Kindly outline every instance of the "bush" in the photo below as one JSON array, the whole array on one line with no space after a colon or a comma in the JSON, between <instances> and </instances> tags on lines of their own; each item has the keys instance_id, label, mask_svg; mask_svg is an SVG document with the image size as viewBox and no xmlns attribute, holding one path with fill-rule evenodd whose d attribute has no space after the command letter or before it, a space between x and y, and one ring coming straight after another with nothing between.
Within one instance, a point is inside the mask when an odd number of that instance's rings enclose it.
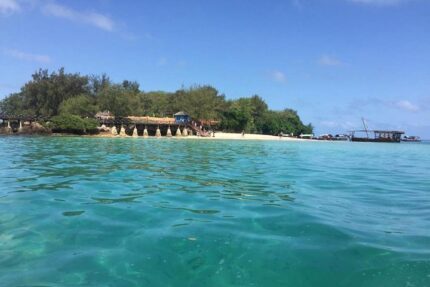
<instances>
[{"instance_id":1,"label":"bush","mask_svg":"<svg viewBox=\"0 0 430 287\"><path fill-rule=\"evenodd\" d=\"M51 118L49 126L54 132L68 133L79 134L93 134L98 132L97 128L98 126L98 121L94 119L87 119L89 118L83 119L78 116L66 114L62 114Z\"/></svg>"}]
</instances>

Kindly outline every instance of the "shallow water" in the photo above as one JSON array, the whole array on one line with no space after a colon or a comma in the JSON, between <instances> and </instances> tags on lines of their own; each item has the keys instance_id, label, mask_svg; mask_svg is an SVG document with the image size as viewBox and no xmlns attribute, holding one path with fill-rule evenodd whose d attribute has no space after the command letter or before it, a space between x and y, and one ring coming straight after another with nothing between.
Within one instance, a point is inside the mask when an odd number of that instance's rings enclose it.
<instances>
[{"instance_id":1,"label":"shallow water","mask_svg":"<svg viewBox=\"0 0 430 287\"><path fill-rule=\"evenodd\" d=\"M216 141L161 139L107 139L64 137L0 137L0 286L430 286L430 144L393 144L309 142Z\"/></svg>"}]
</instances>

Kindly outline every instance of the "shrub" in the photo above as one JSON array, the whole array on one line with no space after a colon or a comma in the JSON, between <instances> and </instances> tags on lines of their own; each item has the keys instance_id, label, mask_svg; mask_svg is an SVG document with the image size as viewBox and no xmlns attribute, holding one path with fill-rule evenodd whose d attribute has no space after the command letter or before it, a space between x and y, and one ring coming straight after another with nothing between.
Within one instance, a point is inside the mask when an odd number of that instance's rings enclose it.
<instances>
[{"instance_id":1,"label":"shrub","mask_svg":"<svg viewBox=\"0 0 430 287\"><path fill-rule=\"evenodd\" d=\"M68 133L79 134L92 134L97 133L98 122L94 119L87 119L89 118L84 119L78 116L67 114L63 114L51 118L49 126L54 132Z\"/></svg>"}]
</instances>

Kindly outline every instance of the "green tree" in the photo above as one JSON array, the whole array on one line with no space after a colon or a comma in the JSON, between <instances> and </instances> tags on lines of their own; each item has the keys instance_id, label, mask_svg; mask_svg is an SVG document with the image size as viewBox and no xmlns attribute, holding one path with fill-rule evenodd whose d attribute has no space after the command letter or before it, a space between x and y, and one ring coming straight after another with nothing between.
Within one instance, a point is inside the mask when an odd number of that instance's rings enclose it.
<instances>
[{"instance_id":1,"label":"green tree","mask_svg":"<svg viewBox=\"0 0 430 287\"><path fill-rule=\"evenodd\" d=\"M32 116L35 115L35 111L29 107L25 105L25 100L22 94L20 93L15 93L10 95L4 99L0 102L0 113L11 115L28 115Z\"/></svg>"},{"instance_id":2,"label":"green tree","mask_svg":"<svg viewBox=\"0 0 430 287\"><path fill-rule=\"evenodd\" d=\"M85 95L80 95L75 97L74 97L64 100L61 104L59 108L59 112L62 114L66 114L77 115L81 117L94 117L98 109L98 107L94 104L92 99L89 96Z\"/></svg>"},{"instance_id":3,"label":"green tree","mask_svg":"<svg viewBox=\"0 0 430 287\"><path fill-rule=\"evenodd\" d=\"M257 95L255 95L250 98L250 105L252 110L252 114L253 120L255 127L255 132L260 133L262 133L262 128L264 121L264 116L265 114L268 110L268 106L264 100L260 97Z\"/></svg>"},{"instance_id":4,"label":"green tree","mask_svg":"<svg viewBox=\"0 0 430 287\"><path fill-rule=\"evenodd\" d=\"M21 89L19 93L11 95L2 101L1 107L2 111L15 114L21 114L50 117L59 114L59 105L65 100L78 95L88 93L88 78L77 74L65 74L63 67L57 72L49 74L47 70L40 70L32 75L32 80L26 83Z\"/></svg>"},{"instance_id":5,"label":"green tree","mask_svg":"<svg viewBox=\"0 0 430 287\"><path fill-rule=\"evenodd\" d=\"M98 100L99 105L100 109L109 111L116 117L125 117L131 115L134 107L136 106L132 98L138 97L131 91L129 91L120 85L114 85L108 87L104 89L99 93Z\"/></svg>"},{"instance_id":6,"label":"green tree","mask_svg":"<svg viewBox=\"0 0 430 287\"><path fill-rule=\"evenodd\" d=\"M136 94L140 92L139 88L139 84L135 81L131 81L125 80L122 83L122 87L127 90L132 92Z\"/></svg>"},{"instance_id":7,"label":"green tree","mask_svg":"<svg viewBox=\"0 0 430 287\"><path fill-rule=\"evenodd\" d=\"M263 124L264 116L268 109L267 105L261 97L255 95L250 98L240 98L236 100L230 102L229 108L224 112L222 123L222 127L227 130L232 131L238 132L242 131L254 133L261 133Z\"/></svg>"},{"instance_id":8,"label":"green tree","mask_svg":"<svg viewBox=\"0 0 430 287\"><path fill-rule=\"evenodd\" d=\"M210 86L195 86L188 89L180 89L170 96L172 104L171 108L173 113L180 111L185 111L192 117L197 119L212 120L220 118L223 110L226 108L225 96L221 94L214 88Z\"/></svg>"},{"instance_id":9,"label":"green tree","mask_svg":"<svg viewBox=\"0 0 430 287\"><path fill-rule=\"evenodd\" d=\"M168 93L161 91L153 91L155 92L140 93L139 97L140 97L141 108L143 111L143 115L154 116L164 117L165 116L170 116L175 112L172 106L172 102L171 101L172 95Z\"/></svg>"},{"instance_id":10,"label":"green tree","mask_svg":"<svg viewBox=\"0 0 430 287\"><path fill-rule=\"evenodd\" d=\"M262 130L263 134L270 134L275 135L280 133L284 133L288 134L293 133L294 135L298 135L306 133L312 133L313 129L312 125L305 126L300 119L296 111L290 109L286 109L282 111L269 111L265 113L263 121Z\"/></svg>"},{"instance_id":11,"label":"green tree","mask_svg":"<svg viewBox=\"0 0 430 287\"><path fill-rule=\"evenodd\" d=\"M112 84L111 80L110 79L106 74L102 74L101 76L93 75L88 77L88 89L90 94L92 98L97 98L98 95L105 89L109 88Z\"/></svg>"},{"instance_id":12,"label":"green tree","mask_svg":"<svg viewBox=\"0 0 430 287\"><path fill-rule=\"evenodd\" d=\"M255 128L254 121L252 114L253 110L249 100L250 99L242 98L235 101L230 102L230 106L223 114L221 125L222 128L227 131L238 132L244 131L250 133L248 132L253 132Z\"/></svg>"},{"instance_id":13,"label":"green tree","mask_svg":"<svg viewBox=\"0 0 430 287\"><path fill-rule=\"evenodd\" d=\"M24 99L24 107L34 109L35 114L38 116L46 116L48 117L58 115L60 104L65 100L78 95L88 93L88 78L84 76L80 76L79 74L66 74L62 67L58 72L54 72L49 75L47 70L40 70L32 75L32 80L24 85L21 91Z\"/></svg>"}]
</instances>

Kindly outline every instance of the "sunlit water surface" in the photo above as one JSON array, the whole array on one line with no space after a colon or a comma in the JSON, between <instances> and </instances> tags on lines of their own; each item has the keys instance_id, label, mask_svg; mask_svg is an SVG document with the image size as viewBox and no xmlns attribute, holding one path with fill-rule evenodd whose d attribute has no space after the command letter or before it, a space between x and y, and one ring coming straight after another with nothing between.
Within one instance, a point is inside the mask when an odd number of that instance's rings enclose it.
<instances>
[{"instance_id":1,"label":"sunlit water surface","mask_svg":"<svg viewBox=\"0 0 430 287\"><path fill-rule=\"evenodd\" d=\"M173 139L105 139L66 137L0 137L0 286L430 286L430 144L386 144L352 143L177 140Z\"/></svg>"}]
</instances>

